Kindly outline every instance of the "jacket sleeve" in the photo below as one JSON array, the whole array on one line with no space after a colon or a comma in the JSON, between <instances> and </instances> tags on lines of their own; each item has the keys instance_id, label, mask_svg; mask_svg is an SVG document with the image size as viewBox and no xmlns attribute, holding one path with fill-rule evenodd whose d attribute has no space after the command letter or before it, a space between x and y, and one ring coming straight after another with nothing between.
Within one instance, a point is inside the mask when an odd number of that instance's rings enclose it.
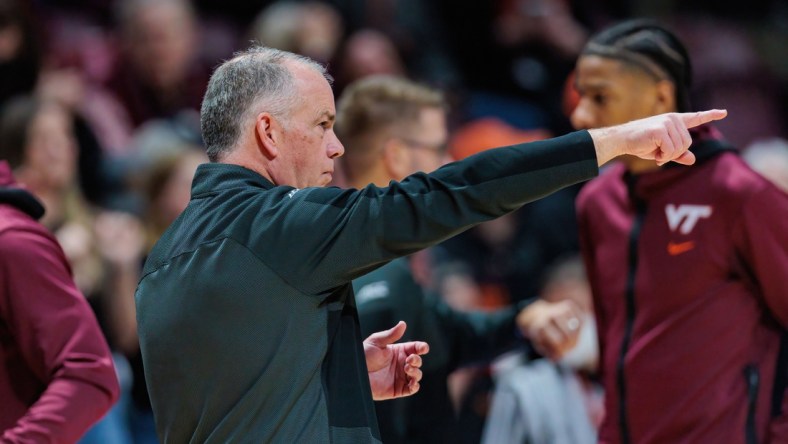
<instances>
[{"instance_id":1,"label":"jacket sleeve","mask_svg":"<svg viewBox=\"0 0 788 444\"><path fill-rule=\"evenodd\" d=\"M312 188L292 191L275 212L278 227L258 238L255 250L267 256L266 263L273 263L279 274L297 288L311 294L323 292L344 284L393 259L433 245L477 224L503 215L561 188L596 176L598 169L593 142L587 132L583 131L550 140L493 149L445 166L430 174L417 173L385 188L370 186L360 190L343 190L336 188ZM281 254L296 249L298 254Z\"/></svg>"},{"instance_id":2,"label":"jacket sleeve","mask_svg":"<svg viewBox=\"0 0 788 444\"><path fill-rule=\"evenodd\" d=\"M119 395L119 388L110 353L94 316L86 301L74 284L63 252L52 236L32 230L12 230L0 234L0 282L4 283L0 297L0 317L6 321L24 361L32 374L45 385L44 391L15 425L2 434L2 442L74 442L113 405Z\"/></svg>"},{"instance_id":3,"label":"jacket sleeve","mask_svg":"<svg viewBox=\"0 0 788 444\"><path fill-rule=\"evenodd\" d=\"M769 310L784 329L788 327L788 286L785 281L788 274L788 195L770 184L765 183L763 187L749 196L741 211L737 225L734 230L734 241L742 260L752 275L753 281Z\"/></svg>"},{"instance_id":4,"label":"jacket sleeve","mask_svg":"<svg viewBox=\"0 0 788 444\"><path fill-rule=\"evenodd\" d=\"M517 338L515 320L518 311L516 307L511 307L491 312L474 311L470 312L459 311L452 308L436 295L425 295L425 309L433 313L439 324L440 331L447 340L451 352L449 364L449 369L453 370L463 365L491 359L513 344Z\"/></svg>"}]
</instances>

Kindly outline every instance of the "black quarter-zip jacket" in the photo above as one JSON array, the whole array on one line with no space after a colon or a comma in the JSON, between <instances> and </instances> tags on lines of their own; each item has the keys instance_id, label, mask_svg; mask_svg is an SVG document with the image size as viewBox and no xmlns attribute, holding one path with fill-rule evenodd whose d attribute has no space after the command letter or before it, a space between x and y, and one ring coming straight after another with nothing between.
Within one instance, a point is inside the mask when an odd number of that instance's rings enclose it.
<instances>
[{"instance_id":1,"label":"black quarter-zip jacket","mask_svg":"<svg viewBox=\"0 0 788 444\"><path fill-rule=\"evenodd\" d=\"M363 189L315 188L298 189L275 185L253 171L232 164L201 164L193 181L191 203L156 244L147 260L136 294L138 327L145 372L159 436L164 443L201 442L380 442L351 281L396 258L431 246L476 224L502 215L560 188L597 176L598 168L592 140L586 130L551 140L494 149L445 166L431 174L418 173L384 188L369 186Z\"/></svg>"}]
</instances>

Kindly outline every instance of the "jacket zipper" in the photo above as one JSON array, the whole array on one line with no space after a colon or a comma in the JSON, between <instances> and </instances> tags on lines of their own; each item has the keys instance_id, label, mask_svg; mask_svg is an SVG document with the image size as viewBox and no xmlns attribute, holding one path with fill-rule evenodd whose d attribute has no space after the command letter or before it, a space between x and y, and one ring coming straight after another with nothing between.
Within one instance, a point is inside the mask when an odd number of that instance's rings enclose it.
<instances>
[{"instance_id":1,"label":"jacket zipper","mask_svg":"<svg viewBox=\"0 0 788 444\"><path fill-rule=\"evenodd\" d=\"M756 407L759 384L759 373L757 367L754 365L748 365L744 370L748 391L748 409L745 430L745 438L747 444L758 444L755 422Z\"/></svg>"},{"instance_id":2,"label":"jacket zipper","mask_svg":"<svg viewBox=\"0 0 788 444\"><path fill-rule=\"evenodd\" d=\"M630 195L635 209L635 215L632 228L629 235L628 258L629 263L625 294L626 310L625 330L623 336L617 368L617 378L619 413L619 420L622 444L630 444L631 440L627 412L625 371L625 361L631 339L636 309L635 300L635 288L638 259L638 242L646 211L645 202L637 198L634 191L635 177L628 181Z\"/></svg>"}]
</instances>

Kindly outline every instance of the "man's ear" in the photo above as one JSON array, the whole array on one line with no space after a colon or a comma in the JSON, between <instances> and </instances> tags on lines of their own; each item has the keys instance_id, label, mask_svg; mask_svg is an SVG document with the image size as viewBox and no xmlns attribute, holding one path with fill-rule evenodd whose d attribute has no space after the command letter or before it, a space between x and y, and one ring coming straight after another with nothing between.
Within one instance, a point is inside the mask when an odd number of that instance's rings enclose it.
<instances>
[{"instance_id":1,"label":"man's ear","mask_svg":"<svg viewBox=\"0 0 788 444\"><path fill-rule=\"evenodd\" d=\"M269 113L264 112L257 115L255 122L255 137L258 149L263 156L270 160L277 157L279 149L279 143L282 137L282 130L281 126L275 118Z\"/></svg>"},{"instance_id":2,"label":"man's ear","mask_svg":"<svg viewBox=\"0 0 788 444\"><path fill-rule=\"evenodd\" d=\"M674 83L668 80L662 80L656 83L656 105L657 109L655 111L660 114L670 112L674 112L677 110L676 95L676 87Z\"/></svg>"},{"instance_id":3,"label":"man's ear","mask_svg":"<svg viewBox=\"0 0 788 444\"><path fill-rule=\"evenodd\" d=\"M384 142L382 151L383 161L387 174L392 178L397 181L401 180L408 175L408 171L409 161L407 149L399 139L391 138Z\"/></svg>"}]
</instances>

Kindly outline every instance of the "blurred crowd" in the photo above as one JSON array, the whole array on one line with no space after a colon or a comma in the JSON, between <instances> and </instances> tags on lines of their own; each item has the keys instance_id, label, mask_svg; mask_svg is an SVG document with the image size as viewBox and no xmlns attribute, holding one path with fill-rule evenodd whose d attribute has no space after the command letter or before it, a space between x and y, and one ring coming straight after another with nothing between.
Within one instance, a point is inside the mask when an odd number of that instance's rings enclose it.
<instances>
[{"instance_id":1,"label":"blurred crowd","mask_svg":"<svg viewBox=\"0 0 788 444\"><path fill-rule=\"evenodd\" d=\"M188 203L192 176L198 164L207 161L200 138L199 107L211 71L218 63L253 42L306 55L328 66L337 98L352 81L374 74L402 76L442 89L450 103L448 152L456 160L490 147L546 138L571 131L568 116L576 101L571 74L579 52L594 31L627 17L655 17L675 29L687 44L694 63L693 102L696 108L728 108L730 117L717 126L755 168L788 190L788 63L788 3L781 0L722 1L530 0L333 0L329 1L151 0L0 0L0 157L10 162L17 178L43 202L47 210L42 223L56 235L71 264L76 282L90 303L113 350L125 398L84 438L84 442L156 442L136 333L134 292L147 251ZM580 184L528 205L510 216L486 223L412 258L411 266L419 283L438 292L457 310L486 310L510 305L541 295L550 300L572 299L589 308L588 288L577 264L578 243L574 203ZM467 367L450 376L451 393L468 442L479 442L490 409L496 371L510 363ZM590 425L595 426L601 415L597 390L585 359L580 366ZM348 185L339 174L336 185Z\"/></svg>"}]
</instances>

